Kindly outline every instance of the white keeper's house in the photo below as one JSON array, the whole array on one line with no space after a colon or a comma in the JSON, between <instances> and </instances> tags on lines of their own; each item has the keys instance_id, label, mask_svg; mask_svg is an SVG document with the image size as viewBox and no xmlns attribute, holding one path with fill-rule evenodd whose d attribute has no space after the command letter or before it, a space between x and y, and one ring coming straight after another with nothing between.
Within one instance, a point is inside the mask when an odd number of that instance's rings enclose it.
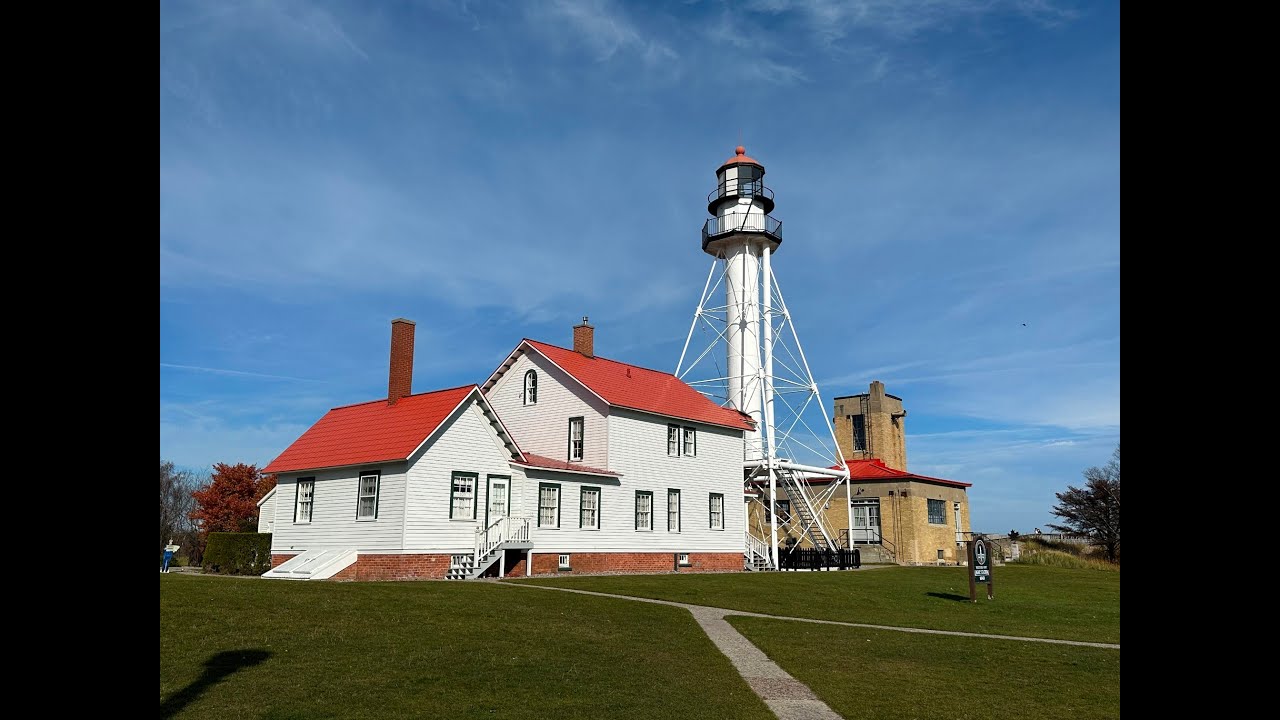
<instances>
[{"instance_id":1,"label":"white keeper's house","mask_svg":"<svg viewBox=\"0 0 1280 720\"><path fill-rule=\"evenodd\" d=\"M755 427L749 415L719 406L671 374L594 356L593 329L585 320L573 329L573 350L523 339L483 384L412 394L414 323L404 319L393 320L388 397L330 410L263 470L278 475L277 491L261 507L260 527L272 527L272 568L265 576L298 579L357 579L474 578L487 575L587 572L740 571L744 569L743 434Z\"/></svg>"}]
</instances>

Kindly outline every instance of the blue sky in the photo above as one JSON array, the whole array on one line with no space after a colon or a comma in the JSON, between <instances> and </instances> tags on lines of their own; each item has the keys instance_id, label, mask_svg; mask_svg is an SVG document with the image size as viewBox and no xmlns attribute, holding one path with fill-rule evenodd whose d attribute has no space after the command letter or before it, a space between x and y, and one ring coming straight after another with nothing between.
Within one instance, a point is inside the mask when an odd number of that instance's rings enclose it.
<instances>
[{"instance_id":1,"label":"blue sky","mask_svg":"<svg viewBox=\"0 0 1280 720\"><path fill-rule=\"evenodd\" d=\"M1054 493L1108 459L1119 440L1119 12L1117 4L984 0L772 0L629 3L601 0L499 1L162 3L160 15L160 457L194 469L225 461L266 464L330 407L385 396L390 320L403 315L418 322L415 391L482 382L523 336L568 346L574 321L591 316L599 355L672 371L709 266L699 235L716 169L740 142L765 165L787 236L773 263L824 399L861 392L876 378L905 400L910 470L971 482L973 528L993 532L1047 525Z\"/></svg>"}]
</instances>

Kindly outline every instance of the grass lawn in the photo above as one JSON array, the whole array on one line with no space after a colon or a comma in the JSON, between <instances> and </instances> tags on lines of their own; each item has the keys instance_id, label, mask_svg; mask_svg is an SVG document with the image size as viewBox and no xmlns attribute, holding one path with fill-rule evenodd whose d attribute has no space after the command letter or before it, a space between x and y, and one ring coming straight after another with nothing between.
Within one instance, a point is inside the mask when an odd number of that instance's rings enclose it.
<instances>
[{"instance_id":1,"label":"grass lawn","mask_svg":"<svg viewBox=\"0 0 1280 720\"><path fill-rule=\"evenodd\" d=\"M805 683L836 712L847 718L895 720L945 718L949 720L1025 720L1029 718L1086 720L1120 717L1120 650L986 639L939 636L802 623L731 615L727 620L789 673ZM830 658L830 662L814 663L818 657Z\"/></svg>"},{"instance_id":2,"label":"grass lawn","mask_svg":"<svg viewBox=\"0 0 1280 720\"><path fill-rule=\"evenodd\" d=\"M979 586L979 603L969 603L966 568L896 567L850 572L797 572L569 577L519 581L781 615L888 625L1114 643L1120 642L1120 573L1041 566L1005 566L994 568L995 601L985 600L985 586Z\"/></svg>"},{"instance_id":3,"label":"grass lawn","mask_svg":"<svg viewBox=\"0 0 1280 720\"><path fill-rule=\"evenodd\" d=\"M160 580L160 717L285 719L423 717L458 718L769 718L773 717L685 610L641 603L472 583L314 583L167 574Z\"/></svg>"}]
</instances>

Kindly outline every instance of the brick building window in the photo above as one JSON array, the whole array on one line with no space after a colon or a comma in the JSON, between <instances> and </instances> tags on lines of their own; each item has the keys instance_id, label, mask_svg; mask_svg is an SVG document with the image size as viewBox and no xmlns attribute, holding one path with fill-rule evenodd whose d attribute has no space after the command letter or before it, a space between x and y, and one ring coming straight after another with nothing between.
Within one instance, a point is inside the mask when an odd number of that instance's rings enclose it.
<instances>
[{"instance_id":1,"label":"brick building window","mask_svg":"<svg viewBox=\"0 0 1280 720\"><path fill-rule=\"evenodd\" d=\"M931 524L946 524L945 511L945 502L940 499L927 499L927 504L928 522Z\"/></svg>"}]
</instances>

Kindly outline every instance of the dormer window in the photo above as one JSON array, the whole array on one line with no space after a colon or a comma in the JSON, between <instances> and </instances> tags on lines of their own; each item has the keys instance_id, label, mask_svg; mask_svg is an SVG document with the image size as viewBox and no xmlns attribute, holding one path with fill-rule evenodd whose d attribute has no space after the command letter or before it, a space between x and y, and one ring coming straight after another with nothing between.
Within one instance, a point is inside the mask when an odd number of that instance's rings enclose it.
<instances>
[{"instance_id":1,"label":"dormer window","mask_svg":"<svg viewBox=\"0 0 1280 720\"><path fill-rule=\"evenodd\" d=\"M524 376L524 405L535 405L537 402L537 374L535 370L529 369Z\"/></svg>"}]
</instances>

